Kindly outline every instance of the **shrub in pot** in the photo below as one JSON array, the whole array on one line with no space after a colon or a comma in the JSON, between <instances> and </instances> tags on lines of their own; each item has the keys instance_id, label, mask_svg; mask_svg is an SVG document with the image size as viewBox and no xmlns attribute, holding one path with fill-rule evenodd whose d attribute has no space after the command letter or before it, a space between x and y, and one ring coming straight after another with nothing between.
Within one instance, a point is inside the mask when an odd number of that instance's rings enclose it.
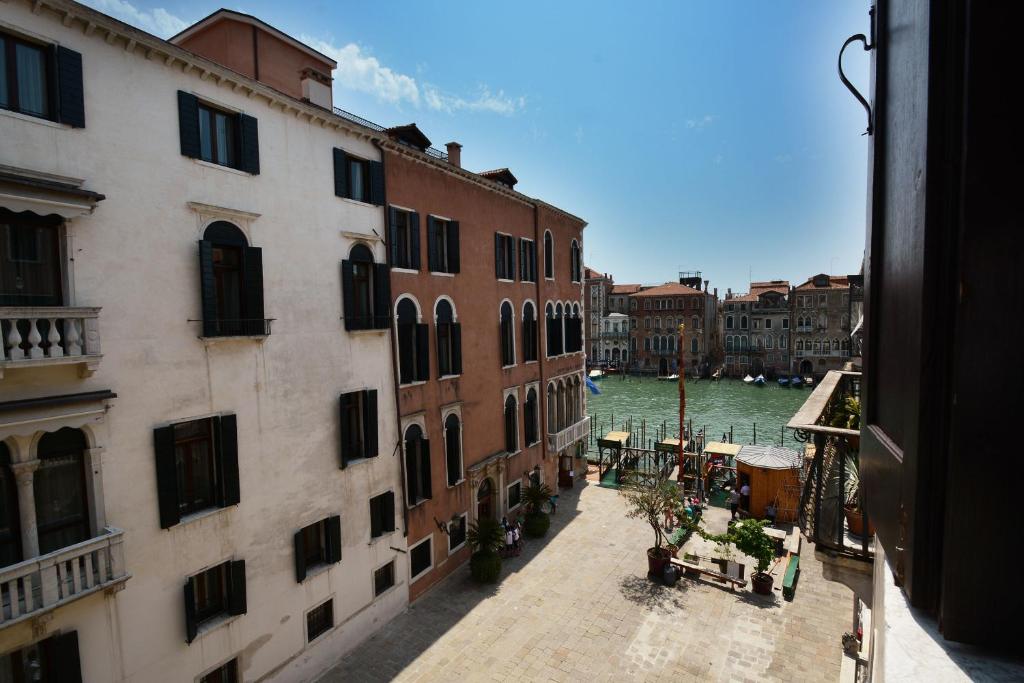
<instances>
[{"instance_id":1,"label":"shrub in pot","mask_svg":"<svg viewBox=\"0 0 1024 683\"><path fill-rule=\"evenodd\" d=\"M550 520L549 516L542 512L530 512L525 515L523 529L527 536L534 538L541 538L546 534L550 526Z\"/></svg>"},{"instance_id":2,"label":"shrub in pot","mask_svg":"<svg viewBox=\"0 0 1024 683\"><path fill-rule=\"evenodd\" d=\"M654 533L654 545L647 550L649 575L660 578L666 565L671 561L671 553L664 543L665 539L661 524L666 509L675 509L679 500L678 487L666 477L657 472L653 473L632 470L624 475L619 493L626 499L628 517L642 520L648 523Z\"/></svg>"},{"instance_id":3,"label":"shrub in pot","mask_svg":"<svg viewBox=\"0 0 1024 683\"><path fill-rule=\"evenodd\" d=\"M467 543L473 552L470 561L470 569L472 577L477 581L483 583L494 583L500 575L501 565L501 559L499 552L505 545L505 534L500 524L492 518L482 518L470 525L467 535Z\"/></svg>"},{"instance_id":4,"label":"shrub in pot","mask_svg":"<svg viewBox=\"0 0 1024 683\"><path fill-rule=\"evenodd\" d=\"M524 491L523 498L527 510L524 520L524 532L529 536L535 538L543 537L547 532L550 526L550 518L542 511L544 504L548 502L553 494L551 490L547 485L533 483Z\"/></svg>"},{"instance_id":5,"label":"shrub in pot","mask_svg":"<svg viewBox=\"0 0 1024 683\"><path fill-rule=\"evenodd\" d=\"M767 521L748 518L733 526L729 534L733 544L740 552L753 558L756 563L755 572L751 579L752 586L755 592L762 594L771 594L773 579L766 571L775 557L775 548L771 540L764 531Z\"/></svg>"}]
</instances>

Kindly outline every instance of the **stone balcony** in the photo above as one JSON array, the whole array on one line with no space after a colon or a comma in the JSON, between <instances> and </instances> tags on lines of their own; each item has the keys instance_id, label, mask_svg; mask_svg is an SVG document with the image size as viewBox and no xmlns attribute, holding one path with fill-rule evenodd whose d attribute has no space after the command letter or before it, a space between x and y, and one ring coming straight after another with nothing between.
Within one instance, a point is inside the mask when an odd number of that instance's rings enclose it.
<instances>
[{"instance_id":1,"label":"stone balcony","mask_svg":"<svg viewBox=\"0 0 1024 683\"><path fill-rule=\"evenodd\" d=\"M121 586L131 576L125 571L123 545L123 530L107 527L101 535L74 545L0 569L0 630L22 621L43 615L71 602L96 592Z\"/></svg>"},{"instance_id":2,"label":"stone balcony","mask_svg":"<svg viewBox=\"0 0 1024 683\"><path fill-rule=\"evenodd\" d=\"M566 448L577 441L588 437L590 429L590 415L585 415L580 420L557 432L548 434L548 450L552 453L559 453Z\"/></svg>"},{"instance_id":3,"label":"stone balcony","mask_svg":"<svg viewBox=\"0 0 1024 683\"><path fill-rule=\"evenodd\" d=\"M80 377L91 376L101 360L99 327L98 322L100 308L88 307L61 307L0 307L0 380L7 370L57 365L77 365Z\"/></svg>"}]
</instances>

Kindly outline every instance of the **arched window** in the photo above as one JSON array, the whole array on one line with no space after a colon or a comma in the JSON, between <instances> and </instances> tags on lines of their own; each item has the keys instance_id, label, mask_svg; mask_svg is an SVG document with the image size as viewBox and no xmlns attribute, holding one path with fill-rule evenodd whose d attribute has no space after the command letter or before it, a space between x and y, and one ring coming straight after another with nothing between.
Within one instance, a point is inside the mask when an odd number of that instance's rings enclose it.
<instances>
[{"instance_id":1,"label":"arched window","mask_svg":"<svg viewBox=\"0 0 1024 683\"><path fill-rule=\"evenodd\" d=\"M515 365L515 354L513 320L513 310L510 302L506 301L501 304L500 313L500 336L502 360L502 365L505 367Z\"/></svg>"},{"instance_id":2,"label":"arched window","mask_svg":"<svg viewBox=\"0 0 1024 683\"><path fill-rule=\"evenodd\" d=\"M557 410L556 391L553 383L549 383L547 390L547 426L549 435L558 432L557 417Z\"/></svg>"},{"instance_id":3,"label":"arched window","mask_svg":"<svg viewBox=\"0 0 1024 683\"><path fill-rule=\"evenodd\" d=\"M570 268L571 281L577 283L581 281L582 277L582 265L580 248L577 240L573 239L571 243L570 252L571 261Z\"/></svg>"},{"instance_id":4,"label":"arched window","mask_svg":"<svg viewBox=\"0 0 1024 683\"><path fill-rule=\"evenodd\" d=\"M836 337L832 341L832 351L838 351L840 350L839 341Z\"/></svg>"},{"instance_id":5,"label":"arched window","mask_svg":"<svg viewBox=\"0 0 1024 683\"><path fill-rule=\"evenodd\" d=\"M461 432L461 425L458 415L453 413L446 418L444 424L444 433L447 475L447 482L449 486L453 486L463 479L463 466Z\"/></svg>"},{"instance_id":6,"label":"arched window","mask_svg":"<svg viewBox=\"0 0 1024 683\"><path fill-rule=\"evenodd\" d=\"M538 401L536 389L530 388L527 393L526 400L524 404L524 429L526 446L531 446L539 441L538 410L537 401Z\"/></svg>"},{"instance_id":7,"label":"arched window","mask_svg":"<svg viewBox=\"0 0 1024 683\"><path fill-rule=\"evenodd\" d=\"M660 353L661 349L661 337L656 335L653 339L653 351L656 353Z\"/></svg>"},{"instance_id":8,"label":"arched window","mask_svg":"<svg viewBox=\"0 0 1024 683\"><path fill-rule=\"evenodd\" d=\"M788 346L788 342L787 338L785 334L781 334L779 337L779 349L786 349Z\"/></svg>"},{"instance_id":9,"label":"arched window","mask_svg":"<svg viewBox=\"0 0 1024 683\"><path fill-rule=\"evenodd\" d=\"M765 349L774 349L774 339L772 335L765 335L764 341Z\"/></svg>"},{"instance_id":10,"label":"arched window","mask_svg":"<svg viewBox=\"0 0 1024 683\"><path fill-rule=\"evenodd\" d=\"M583 320L579 304L577 303L572 305L572 316L567 324L567 330L571 344L568 349L569 352L580 352L583 348Z\"/></svg>"},{"instance_id":11,"label":"arched window","mask_svg":"<svg viewBox=\"0 0 1024 683\"><path fill-rule=\"evenodd\" d=\"M691 346L690 351L695 354L699 352L699 347L698 338L695 337L691 339Z\"/></svg>"},{"instance_id":12,"label":"arched window","mask_svg":"<svg viewBox=\"0 0 1024 683\"><path fill-rule=\"evenodd\" d=\"M565 316L563 312L563 308L561 303L555 304L555 351L554 355L562 355L565 349L564 344Z\"/></svg>"},{"instance_id":13,"label":"arched window","mask_svg":"<svg viewBox=\"0 0 1024 683\"><path fill-rule=\"evenodd\" d=\"M234 336L260 336L269 334L268 324L264 317L263 297L262 252L260 248L250 247L243 232L234 224L224 221L215 221L206 228L203 240L199 241L203 328L203 337Z\"/></svg>"},{"instance_id":14,"label":"arched window","mask_svg":"<svg viewBox=\"0 0 1024 683\"><path fill-rule=\"evenodd\" d=\"M796 343L796 350L799 351L803 351L804 349L804 342L802 339L798 339Z\"/></svg>"},{"instance_id":15,"label":"arched window","mask_svg":"<svg viewBox=\"0 0 1024 683\"><path fill-rule=\"evenodd\" d=\"M455 320L454 313L451 303L445 299L440 299L437 303L435 309L435 322L437 341L438 371L440 377L459 375L462 371L461 352L461 327Z\"/></svg>"},{"instance_id":16,"label":"arched window","mask_svg":"<svg viewBox=\"0 0 1024 683\"><path fill-rule=\"evenodd\" d=\"M518 451L517 403L514 395L510 395L505 399L504 414L505 445L507 453L514 453Z\"/></svg>"},{"instance_id":17,"label":"arched window","mask_svg":"<svg viewBox=\"0 0 1024 683\"><path fill-rule=\"evenodd\" d=\"M342 281L345 330L386 329L388 324L388 306L390 299L390 282L387 264L376 264L372 252L365 244L356 244L350 252L349 259L342 262Z\"/></svg>"},{"instance_id":18,"label":"arched window","mask_svg":"<svg viewBox=\"0 0 1024 683\"><path fill-rule=\"evenodd\" d=\"M84 433L79 429L63 428L55 432L48 432L40 439L37 450L39 463L33 478L36 520L40 555L44 555L90 538L85 472L85 451L87 444Z\"/></svg>"},{"instance_id":19,"label":"arched window","mask_svg":"<svg viewBox=\"0 0 1024 683\"><path fill-rule=\"evenodd\" d=\"M566 425L566 394L563 382L559 381L557 384L556 395L557 419L557 431L560 431L564 429Z\"/></svg>"},{"instance_id":20,"label":"arched window","mask_svg":"<svg viewBox=\"0 0 1024 683\"><path fill-rule=\"evenodd\" d=\"M421 427L415 423L407 427L404 438L404 445L406 464L407 490L407 499L409 506L413 506L432 497L429 441L425 438Z\"/></svg>"},{"instance_id":21,"label":"arched window","mask_svg":"<svg viewBox=\"0 0 1024 683\"><path fill-rule=\"evenodd\" d=\"M553 244L553 239L550 231L546 231L544 237L544 266L545 278L554 279L554 272L553 265L554 261Z\"/></svg>"},{"instance_id":22,"label":"arched window","mask_svg":"<svg viewBox=\"0 0 1024 683\"><path fill-rule=\"evenodd\" d=\"M408 384L419 381L427 381L429 377L428 342L428 325L419 323L419 313L416 303L411 297L403 296L396 307L396 323L399 352L399 368L400 384Z\"/></svg>"},{"instance_id":23,"label":"arched window","mask_svg":"<svg viewBox=\"0 0 1024 683\"><path fill-rule=\"evenodd\" d=\"M522 328L523 344L523 356L524 362L529 362L538 360L538 334L536 312L533 302L526 301L523 306Z\"/></svg>"},{"instance_id":24,"label":"arched window","mask_svg":"<svg viewBox=\"0 0 1024 683\"><path fill-rule=\"evenodd\" d=\"M740 341L741 351L747 351L749 348L749 338L744 336L739 337Z\"/></svg>"},{"instance_id":25,"label":"arched window","mask_svg":"<svg viewBox=\"0 0 1024 683\"><path fill-rule=\"evenodd\" d=\"M747 316L741 316L740 321L740 329L748 329L748 321Z\"/></svg>"},{"instance_id":26,"label":"arched window","mask_svg":"<svg viewBox=\"0 0 1024 683\"><path fill-rule=\"evenodd\" d=\"M734 336L730 335L726 337L726 352L730 353L734 351Z\"/></svg>"},{"instance_id":27,"label":"arched window","mask_svg":"<svg viewBox=\"0 0 1024 683\"><path fill-rule=\"evenodd\" d=\"M734 320L733 316L727 316L726 319L726 329L730 330L734 329Z\"/></svg>"}]
</instances>

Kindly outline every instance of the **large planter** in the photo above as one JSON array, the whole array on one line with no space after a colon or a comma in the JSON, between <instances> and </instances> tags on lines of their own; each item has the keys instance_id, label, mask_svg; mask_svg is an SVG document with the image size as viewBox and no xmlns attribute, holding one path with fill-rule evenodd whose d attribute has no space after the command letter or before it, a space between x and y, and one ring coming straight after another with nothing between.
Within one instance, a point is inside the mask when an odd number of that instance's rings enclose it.
<instances>
[{"instance_id":1,"label":"large planter","mask_svg":"<svg viewBox=\"0 0 1024 683\"><path fill-rule=\"evenodd\" d=\"M665 566L670 563L671 555L667 548L652 548L648 549L647 553L649 568L649 576L662 578Z\"/></svg>"},{"instance_id":2,"label":"large planter","mask_svg":"<svg viewBox=\"0 0 1024 683\"><path fill-rule=\"evenodd\" d=\"M497 553L489 552L478 552L471 555L470 565L471 575L476 582L485 583L492 583L496 582L500 575L501 567L501 558Z\"/></svg>"},{"instance_id":3,"label":"large planter","mask_svg":"<svg viewBox=\"0 0 1024 683\"><path fill-rule=\"evenodd\" d=\"M763 595L769 595L772 593L773 583L773 577L766 573L755 573L751 578L751 584L754 592Z\"/></svg>"},{"instance_id":4,"label":"large planter","mask_svg":"<svg viewBox=\"0 0 1024 683\"><path fill-rule=\"evenodd\" d=\"M548 515L542 512L531 512L525 516L523 528L527 536L534 538L540 538L545 536L550 526L550 519Z\"/></svg>"},{"instance_id":5,"label":"large planter","mask_svg":"<svg viewBox=\"0 0 1024 683\"><path fill-rule=\"evenodd\" d=\"M849 533L860 538L864 536L864 527L863 522L864 518L861 510L857 507L847 506L844 509L847 526ZM868 536L873 536L875 532L874 527L869 518L867 532Z\"/></svg>"}]
</instances>

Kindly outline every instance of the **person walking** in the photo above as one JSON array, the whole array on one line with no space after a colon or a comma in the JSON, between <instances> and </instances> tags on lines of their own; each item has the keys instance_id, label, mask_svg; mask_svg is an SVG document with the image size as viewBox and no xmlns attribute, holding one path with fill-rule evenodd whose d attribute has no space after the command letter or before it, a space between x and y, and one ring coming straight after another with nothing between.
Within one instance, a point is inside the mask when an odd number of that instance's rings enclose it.
<instances>
[{"instance_id":1,"label":"person walking","mask_svg":"<svg viewBox=\"0 0 1024 683\"><path fill-rule=\"evenodd\" d=\"M737 490L733 489L729 496L729 506L731 513L731 520L736 520L737 511L739 506L740 498L741 494Z\"/></svg>"},{"instance_id":2,"label":"person walking","mask_svg":"<svg viewBox=\"0 0 1024 683\"><path fill-rule=\"evenodd\" d=\"M748 512L750 511L750 498L751 488L748 481L744 481L740 489L741 501L741 505L742 509Z\"/></svg>"}]
</instances>

